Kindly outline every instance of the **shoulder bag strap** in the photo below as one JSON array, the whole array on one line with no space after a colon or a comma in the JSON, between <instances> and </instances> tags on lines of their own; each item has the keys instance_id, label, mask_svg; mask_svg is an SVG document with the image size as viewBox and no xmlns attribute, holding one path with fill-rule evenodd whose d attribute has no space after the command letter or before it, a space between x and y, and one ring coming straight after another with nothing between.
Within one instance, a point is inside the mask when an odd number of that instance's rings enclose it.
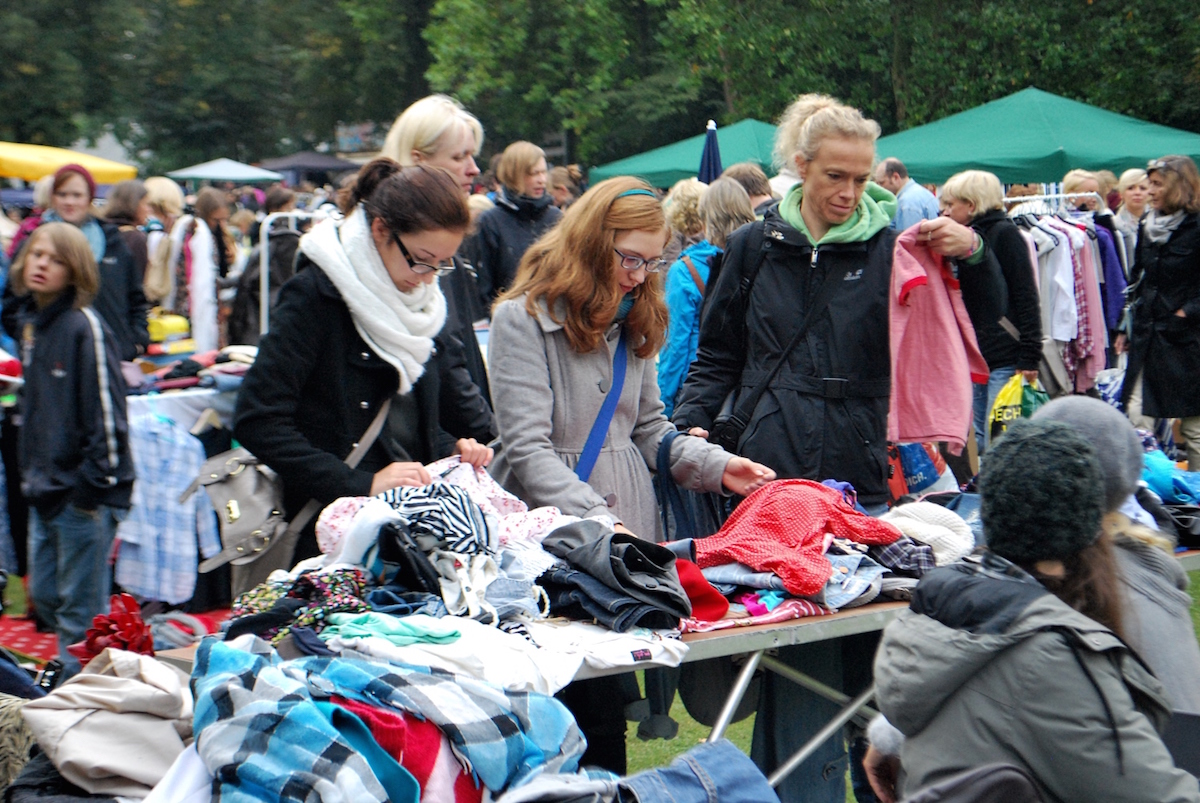
<instances>
[{"instance_id":1,"label":"shoulder bag strap","mask_svg":"<svg viewBox=\"0 0 1200 803\"><path fill-rule=\"evenodd\" d=\"M671 473L670 464L670 450L675 439L684 433L672 430L665 434L658 447L656 466L658 496L664 536L674 540L679 540L697 537L695 524L684 505L680 491ZM674 537L670 538L671 531L669 524L670 513L674 513L675 525Z\"/></svg>"},{"instance_id":2,"label":"shoulder bag strap","mask_svg":"<svg viewBox=\"0 0 1200 803\"><path fill-rule=\"evenodd\" d=\"M705 284L689 255L681 255L680 258L687 268L697 288L702 296L705 294Z\"/></svg>"},{"instance_id":3,"label":"shoulder bag strap","mask_svg":"<svg viewBox=\"0 0 1200 803\"><path fill-rule=\"evenodd\" d=\"M804 320L766 375L749 393L739 398L732 415L722 432L721 445L729 450L731 440L736 441L745 430L762 395L773 381L790 355L806 335L814 320L828 303L836 289L839 278L836 270L830 270L825 280L809 305ZM813 265L815 265L817 252L814 247L813 258Z\"/></svg>"},{"instance_id":4,"label":"shoulder bag strap","mask_svg":"<svg viewBox=\"0 0 1200 803\"><path fill-rule=\"evenodd\" d=\"M627 329L623 324L613 360L612 385L600 409L589 433L575 471L576 475L584 482L588 481L606 437L624 385L627 363L627 351L626 347Z\"/></svg>"},{"instance_id":5,"label":"shoulder bag strap","mask_svg":"<svg viewBox=\"0 0 1200 803\"><path fill-rule=\"evenodd\" d=\"M382 405L360 440L343 462L351 468L356 468L378 437L386 421L392 400L390 395ZM321 509L321 505L316 499L310 499L305 505L289 523L286 533L293 533L302 530L307 524Z\"/></svg>"}]
</instances>

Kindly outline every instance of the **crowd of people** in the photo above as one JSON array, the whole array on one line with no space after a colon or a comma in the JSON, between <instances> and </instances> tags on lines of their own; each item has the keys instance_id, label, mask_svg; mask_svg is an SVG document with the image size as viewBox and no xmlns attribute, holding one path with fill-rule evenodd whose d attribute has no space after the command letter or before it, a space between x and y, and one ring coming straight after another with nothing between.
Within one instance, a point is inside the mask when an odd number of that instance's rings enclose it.
<instances>
[{"instance_id":1,"label":"crowd of people","mask_svg":"<svg viewBox=\"0 0 1200 803\"><path fill-rule=\"evenodd\" d=\"M8 476L10 507L29 505L28 555L8 570L27 576L32 606L65 646L80 641L112 591L107 557L136 480L130 455L123 364L147 353L151 305L187 317L197 354L236 344L258 347L237 396L232 436L283 480L285 514L431 483L429 464L454 454L533 508L548 507L654 543L667 539L655 486L669 480L690 492L742 499L778 479L834 480L851 485L863 512L878 517L898 502L889 486L889 408L897 389L916 380L893 374L897 255L917 252L947 273L986 371L969 377L986 549L924 576L907 611L886 631L781 652L780 661L852 696L875 678L882 720L874 725L865 768L879 800L895 800L989 763L1007 762L1028 775L1041 799L1200 800L1196 780L1175 767L1158 733L1172 710L1200 714L1200 659L1170 541L1123 516L1140 479L1142 430L1176 418L1190 469L1200 468L1200 175L1189 157L1168 155L1119 176L1072 169L1062 190L1083 195L1063 220L1133 242L1119 318L1099 333L1101 363L1126 364L1118 407L1078 395L1059 401L995 437L989 416L1000 392L1015 375L1034 385L1051 346L1034 241L1016 222L1001 181L983 170L960 172L931 193L896 158L877 160L878 124L829 96L803 95L779 119L776 160L797 181L780 194L757 164L732 165L710 185L686 178L666 193L630 176L586 187L576 167L550 167L542 149L530 142L509 143L483 178L476 161L485 140L480 122L443 95L422 99L398 116L380 154L333 195L308 200L314 220L278 221L261 244L255 216L295 210L298 194L282 186L257 193L204 188L189 202L169 178L122 182L96 207L97 184L78 164L62 167L46 183L50 195L11 240L2 321L23 366L24 388L5 425L20 432ZM762 684L752 755L762 769L772 770L817 732L837 706L808 689L769 675ZM624 681L615 676L572 684L561 696L588 742L582 761L625 773ZM831 738L776 789L783 801L844 801L848 742ZM233 567L234 594L252 590L273 570L321 553L312 521L270 546L271 558ZM260 254L267 248L269 330L260 338ZM940 388L925 388L927 410L938 410ZM475 327L490 320L485 359Z\"/></svg>"}]
</instances>

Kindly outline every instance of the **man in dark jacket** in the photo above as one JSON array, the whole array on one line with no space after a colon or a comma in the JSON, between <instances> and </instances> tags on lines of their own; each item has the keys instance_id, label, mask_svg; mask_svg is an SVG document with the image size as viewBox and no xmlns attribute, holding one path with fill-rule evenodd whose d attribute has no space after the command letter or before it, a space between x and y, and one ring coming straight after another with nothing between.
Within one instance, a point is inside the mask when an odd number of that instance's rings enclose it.
<instances>
[{"instance_id":1,"label":"man in dark jacket","mask_svg":"<svg viewBox=\"0 0 1200 803\"><path fill-rule=\"evenodd\" d=\"M511 285L525 251L543 234L554 226L562 217L562 212L553 205L553 197L548 192L536 198L517 194L508 187L502 187L497 194L495 208L481 214L478 224L479 262L476 266L478 277L478 290L483 307L490 318L491 306L497 296Z\"/></svg>"}]
</instances>

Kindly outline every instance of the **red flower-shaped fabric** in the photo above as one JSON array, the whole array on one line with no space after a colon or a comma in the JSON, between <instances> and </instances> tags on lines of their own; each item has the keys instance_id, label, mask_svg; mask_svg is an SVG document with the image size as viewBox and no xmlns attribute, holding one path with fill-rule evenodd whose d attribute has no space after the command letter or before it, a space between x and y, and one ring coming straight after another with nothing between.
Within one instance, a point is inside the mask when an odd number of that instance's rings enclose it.
<instances>
[{"instance_id":1,"label":"red flower-shaped fabric","mask_svg":"<svg viewBox=\"0 0 1200 803\"><path fill-rule=\"evenodd\" d=\"M67 651L84 665L106 648L111 647L145 655L154 655L153 640L150 627L143 620L138 603L130 594L121 594L110 597L110 613L96 615L83 641L66 647Z\"/></svg>"},{"instance_id":2,"label":"red flower-shaped fabric","mask_svg":"<svg viewBox=\"0 0 1200 803\"><path fill-rule=\"evenodd\" d=\"M706 568L737 562L759 571L776 573L790 593L800 596L812 595L821 590L832 574L832 566L824 556L826 535L844 538L867 545L887 545L899 539L902 533L892 525L860 513L845 501L841 492L812 481L792 479L772 482L747 497L715 535L695 541L697 565Z\"/></svg>"}]
</instances>

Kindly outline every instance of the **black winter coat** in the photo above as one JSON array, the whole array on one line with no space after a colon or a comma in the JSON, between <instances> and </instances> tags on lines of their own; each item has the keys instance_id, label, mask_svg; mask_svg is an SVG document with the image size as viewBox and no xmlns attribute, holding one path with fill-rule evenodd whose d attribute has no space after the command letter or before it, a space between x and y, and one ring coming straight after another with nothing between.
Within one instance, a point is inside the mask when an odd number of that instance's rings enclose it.
<instances>
[{"instance_id":1,"label":"black winter coat","mask_svg":"<svg viewBox=\"0 0 1200 803\"><path fill-rule=\"evenodd\" d=\"M981 236L999 264L1002 282L975 279L983 265L991 265L990 259L973 269L969 266L960 266L959 277L964 301L969 313L990 303L975 296L999 294L999 298L991 299L992 308L999 316L976 319L976 314L970 314L980 350L990 370L1012 366L1019 370L1038 370L1042 357L1042 339L1040 302L1035 270L1027 243L1016 225L1010 221L1003 210L992 210L973 220L970 225ZM999 323L1002 317L1021 335L1018 340Z\"/></svg>"},{"instance_id":2,"label":"black winter coat","mask_svg":"<svg viewBox=\"0 0 1200 803\"><path fill-rule=\"evenodd\" d=\"M455 271L438 279L447 303L447 318L441 336L445 338L455 338L464 356L466 369L470 377L490 406L491 402L489 381L486 366L474 330L474 321L490 316L481 312L476 280L473 266L468 266L463 259L455 258Z\"/></svg>"},{"instance_id":3,"label":"black winter coat","mask_svg":"<svg viewBox=\"0 0 1200 803\"><path fill-rule=\"evenodd\" d=\"M101 221L106 237L106 253L99 266L100 288L92 305L111 328L121 360L133 360L149 343L147 316L149 305L143 291L144 270L139 270L118 226Z\"/></svg>"},{"instance_id":4,"label":"black winter coat","mask_svg":"<svg viewBox=\"0 0 1200 803\"><path fill-rule=\"evenodd\" d=\"M1200 213L1187 215L1167 241L1161 245L1152 243L1140 227L1137 247L1136 268L1141 277L1132 299L1132 335L1130 339L1129 358L1122 398L1126 403L1137 376L1143 375L1143 413L1154 418L1178 418L1200 416ZM1187 317L1174 314L1182 308Z\"/></svg>"},{"instance_id":5,"label":"black winter coat","mask_svg":"<svg viewBox=\"0 0 1200 803\"><path fill-rule=\"evenodd\" d=\"M813 313L819 316L759 402L737 448L738 453L773 468L780 478L835 479L852 483L865 505L887 502L887 420L890 390L889 293L895 232L885 229L864 242L822 245L815 253L806 236L786 223L775 209L768 210L763 221L744 226L729 238L721 272L701 324L699 349L675 408L674 421L681 430L695 425L709 430L730 390L748 391L769 371L804 319L806 305L830 273L841 276L828 307ZM746 301L741 298L742 277L759 257L748 245L758 239L755 230L763 231L764 258Z\"/></svg>"},{"instance_id":6,"label":"black winter coat","mask_svg":"<svg viewBox=\"0 0 1200 803\"><path fill-rule=\"evenodd\" d=\"M462 353L438 339L436 351L413 389L420 432L406 434L405 440L418 442L419 454L399 455L386 428L355 470L343 463L386 399L397 391L398 371L372 351L357 332L347 305L323 270L302 253L297 261L297 275L282 287L267 335L261 340L258 355L239 392L234 421L235 438L280 475L285 487L285 513L294 514L311 498L325 505L340 497L369 495L374 472L397 460L429 461L444 456L437 444L442 425L457 437L488 441L496 436L494 418L475 387L443 381L462 368Z\"/></svg>"},{"instance_id":7,"label":"black winter coat","mask_svg":"<svg viewBox=\"0 0 1200 803\"><path fill-rule=\"evenodd\" d=\"M125 397L126 389L112 332L98 315L90 319L84 311L74 309L75 292L71 288L50 305L39 311L31 295L18 298L12 312L10 333L20 340L25 383L21 401L23 420L18 448L22 493L39 512L50 518L69 503L89 511L101 505L128 509L135 471L129 449Z\"/></svg>"},{"instance_id":8,"label":"black winter coat","mask_svg":"<svg viewBox=\"0 0 1200 803\"><path fill-rule=\"evenodd\" d=\"M563 213L553 205L553 200L548 192L538 199L519 196L511 200L502 187L497 193L496 207L482 214L478 220L478 262L475 266L478 274L478 290L483 308L489 316L493 302L498 295L511 286L524 253L532 244L561 219Z\"/></svg>"}]
</instances>

